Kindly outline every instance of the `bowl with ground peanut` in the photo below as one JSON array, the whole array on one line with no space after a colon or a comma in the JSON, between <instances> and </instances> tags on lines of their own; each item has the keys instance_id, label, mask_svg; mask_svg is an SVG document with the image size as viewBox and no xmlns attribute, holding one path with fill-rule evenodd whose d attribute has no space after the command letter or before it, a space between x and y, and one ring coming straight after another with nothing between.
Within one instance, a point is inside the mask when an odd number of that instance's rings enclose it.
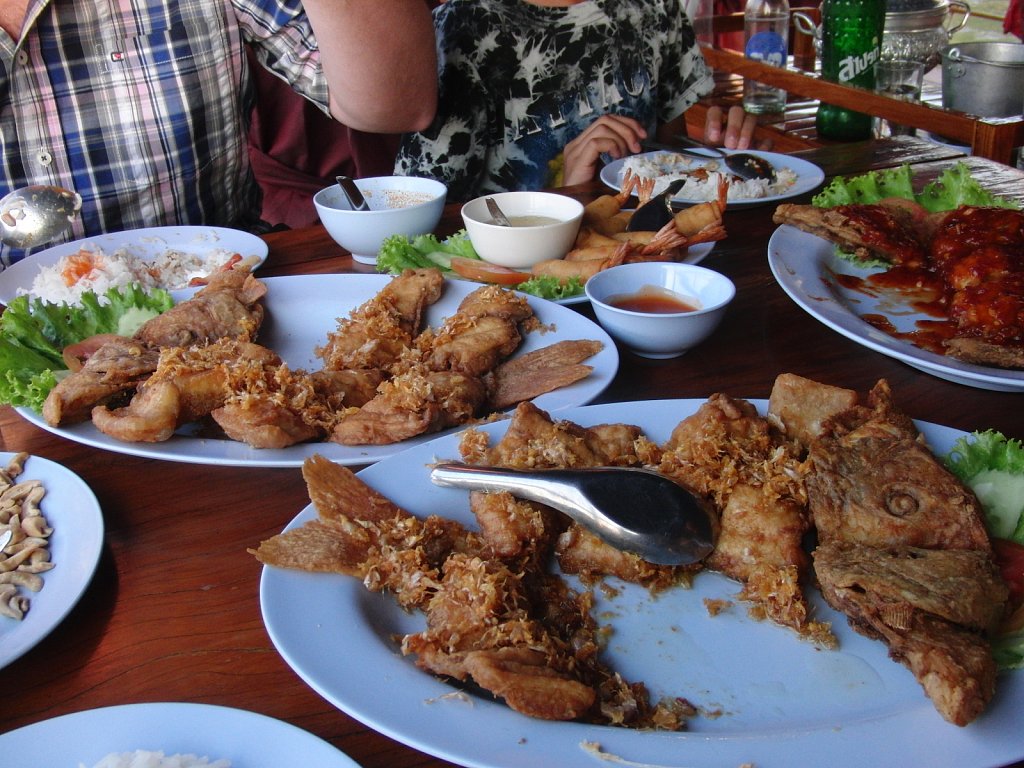
<instances>
[{"instance_id":1,"label":"bowl with ground peanut","mask_svg":"<svg viewBox=\"0 0 1024 768\"><path fill-rule=\"evenodd\" d=\"M413 236L431 233L440 221L446 199L447 187L441 182L432 179L402 176L356 178L355 184L366 200L368 210L354 210L342 189L335 183L314 194L313 202L322 223L334 240L351 253L356 262L375 265L377 254L383 241L391 235Z\"/></svg>"}]
</instances>

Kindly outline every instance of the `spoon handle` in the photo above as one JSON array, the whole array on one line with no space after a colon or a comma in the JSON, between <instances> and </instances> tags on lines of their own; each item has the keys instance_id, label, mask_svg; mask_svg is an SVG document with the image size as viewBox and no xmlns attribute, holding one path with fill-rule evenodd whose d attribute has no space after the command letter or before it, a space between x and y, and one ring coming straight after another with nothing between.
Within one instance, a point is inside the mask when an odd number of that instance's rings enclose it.
<instances>
[{"instance_id":1,"label":"spoon handle","mask_svg":"<svg viewBox=\"0 0 1024 768\"><path fill-rule=\"evenodd\" d=\"M493 198L487 197L485 201L489 212L496 223L501 226L511 226L510 222L507 218L504 213Z\"/></svg>"},{"instance_id":2,"label":"spoon handle","mask_svg":"<svg viewBox=\"0 0 1024 768\"><path fill-rule=\"evenodd\" d=\"M339 175L335 177L338 184L347 198L353 210L359 211L364 210L368 210L369 207L363 195L354 181L349 177L343 175Z\"/></svg>"},{"instance_id":3,"label":"spoon handle","mask_svg":"<svg viewBox=\"0 0 1024 768\"><path fill-rule=\"evenodd\" d=\"M504 491L515 491L518 496L560 508L574 495L572 489L562 484L553 484L548 478L532 473L493 467L480 467L455 463L441 463L434 466L431 472L431 481L438 485L491 492ZM571 499L577 503L579 499Z\"/></svg>"}]
</instances>

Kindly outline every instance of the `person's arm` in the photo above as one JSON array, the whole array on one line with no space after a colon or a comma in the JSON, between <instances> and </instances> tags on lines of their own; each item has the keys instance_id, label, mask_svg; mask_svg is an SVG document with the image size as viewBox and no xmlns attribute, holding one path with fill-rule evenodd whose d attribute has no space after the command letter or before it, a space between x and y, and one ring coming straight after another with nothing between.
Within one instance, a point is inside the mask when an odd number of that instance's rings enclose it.
<instances>
[{"instance_id":1,"label":"person's arm","mask_svg":"<svg viewBox=\"0 0 1024 768\"><path fill-rule=\"evenodd\" d=\"M437 60L434 31L429 8L425 0L304 0L303 4L316 36L329 89L331 114L337 119L352 128L369 132L396 133L425 129L433 119L437 102Z\"/></svg>"}]
</instances>

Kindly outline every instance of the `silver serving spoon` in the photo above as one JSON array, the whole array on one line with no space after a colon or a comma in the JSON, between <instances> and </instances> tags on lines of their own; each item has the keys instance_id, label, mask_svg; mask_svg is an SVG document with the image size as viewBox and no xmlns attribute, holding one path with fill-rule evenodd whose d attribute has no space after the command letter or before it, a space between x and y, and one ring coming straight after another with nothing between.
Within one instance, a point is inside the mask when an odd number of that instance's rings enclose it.
<instances>
[{"instance_id":1,"label":"silver serving spoon","mask_svg":"<svg viewBox=\"0 0 1024 768\"><path fill-rule=\"evenodd\" d=\"M32 185L13 190L0 200L0 242L15 248L28 248L48 242L63 232L71 223L81 208L82 200L80 195L61 187L49 185Z\"/></svg>"},{"instance_id":2,"label":"silver serving spoon","mask_svg":"<svg viewBox=\"0 0 1024 768\"><path fill-rule=\"evenodd\" d=\"M496 202L493 198L487 197L485 201L487 208L493 219L495 224L508 227L512 226L510 222Z\"/></svg>"},{"instance_id":3,"label":"silver serving spoon","mask_svg":"<svg viewBox=\"0 0 1024 768\"><path fill-rule=\"evenodd\" d=\"M369 206L354 180L347 176L337 175L336 181L354 211L365 211L369 210Z\"/></svg>"},{"instance_id":4,"label":"silver serving spoon","mask_svg":"<svg viewBox=\"0 0 1024 768\"><path fill-rule=\"evenodd\" d=\"M776 181L776 172L774 167L770 162L759 156L746 152L726 152L716 147L704 144L688 137L676 136L679 141L694 148L692 149L678 148L674 151L687 155L706 158L710 157L722 160L726 167L736 175L747 180L766 179L772 182Z\"/></svg>"},{"instance_id":5,"label":"silver serving spoon","mask_svg":"<svg viewBox=\"0 0 1024 768\"><path fill-rule=\"evenodd\" d=\"M437 485L485 491L507 491L518 497L546 504L562 512L616 548L634 553L653 564L680 565L698 562L712 552L714 535L711 515L704 503L683 486L660 474L644 469L609 467L586 469L560 469L529 471L441 462L433 467L430 479Z\"/></svg>"}]
</instances>

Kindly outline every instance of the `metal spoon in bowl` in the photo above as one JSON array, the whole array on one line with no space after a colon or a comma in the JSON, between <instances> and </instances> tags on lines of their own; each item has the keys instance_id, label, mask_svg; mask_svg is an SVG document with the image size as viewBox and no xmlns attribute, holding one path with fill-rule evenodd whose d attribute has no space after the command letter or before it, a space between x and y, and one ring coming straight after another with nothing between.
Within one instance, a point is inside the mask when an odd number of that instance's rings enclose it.
<instances>
[{"instance_id":1,"label":"metal spoon in bowl","mask_svg":"<svg viewBox=\"0 0 1024 768\"><path fill-rule=\"evenodd\" d=\"M337 175L336 181L354 211L365 211L369 210L369 206L354 180L349 177L342 175Z\"/></svg>"},{"instance_id":2,"label":"metal spoon in bowl","mask_svg":"<svg viewBox=\"0 0 1024 768\"><path fill-rule=\"evenodd\" d=\"M616 548L634 553L653 564L680 565L698 562L712 552L714 534L712 518L705 504L687 489L667 477L652 471L634 468L607 467L588 469L560 469L528 471L440 462L432 468L431 479L437 485L488 491L507 491L518 497L546 504L562 512Z\"/></svg>"},{"instance_id":3,"label":"metal spoon in bowl","mask_svg":"<svg viewBox=\"0 0 1024 768\"><path fill-rule=\"evenodd\" d=\"M488 210L492 217L494 223L500 226L511 227L511 223L493 198L487 197L485 201Z\"/></svg>"},{"instance_id":4,"label":"metal spoon in bowl","mask_svg":"<svg viewBox=\"0 0 1024 768\"><path fill-rule=\"evenodd\" d=\"M49 185L31 185L11 191L0 200L0 242L15 248L27 248L46 243L62 233L70 225L82 204L81 196L62 187Z\"/></svg>"}]
</instances>

